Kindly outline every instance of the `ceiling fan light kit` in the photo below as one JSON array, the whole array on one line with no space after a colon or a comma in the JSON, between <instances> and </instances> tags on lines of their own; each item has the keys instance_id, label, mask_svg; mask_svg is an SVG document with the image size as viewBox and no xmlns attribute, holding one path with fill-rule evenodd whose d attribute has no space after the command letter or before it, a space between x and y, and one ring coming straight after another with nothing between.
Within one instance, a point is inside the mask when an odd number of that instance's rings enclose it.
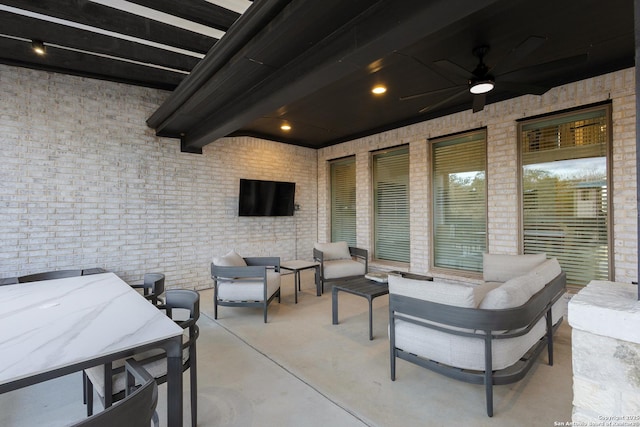
<instances>
[{"instance_id":1,"label":"ceiling fan light kit","mask_svg":"<svg viewBox=\"0 0 640 427\"><path fill-rule=\"evenodd\" d=\"M494 89L495 84L493 78L487 78L482 80L470 81L469 87L469 91L473 94L484 94L489 92Z\"/></svg>"},{"instance_id":2,"label":"ceiling fan light kit","mask_svg":"<svg viewBox=\"0 0 640 427\"><path fill-rule=\"evenodd\" d=\"M496 77L500 89L522 95L527 94L541 95L546 92L549 88L542 85L538 85L506 80L503 76L528 70L534 70L541 65L513 69L518 62L541 46L547 38L536 36L529 36L500 60L496 61L497 64L490 67L485 64L484 59L490 50L490 46L486 44L477 46L471 51L478 61L476 67L471 71L457 64L446 59L437 61L433 63L448 75L464 79L466 83L456 86L450 89L459 88L459 91L445 97L420 109L419 114L451 104L458 99L470 94L473 96L472 111L475 113L483 110L487 99L486 94L490 92L496 88ZM544 64L547 68L575 66L586 61L586 54L563 58ZM439 90L424 92L399 98L404 101L424 96L435 95L443 91ZM506 68L508 72L498 72L497 70Z\"/></svg>"}]
</instances>

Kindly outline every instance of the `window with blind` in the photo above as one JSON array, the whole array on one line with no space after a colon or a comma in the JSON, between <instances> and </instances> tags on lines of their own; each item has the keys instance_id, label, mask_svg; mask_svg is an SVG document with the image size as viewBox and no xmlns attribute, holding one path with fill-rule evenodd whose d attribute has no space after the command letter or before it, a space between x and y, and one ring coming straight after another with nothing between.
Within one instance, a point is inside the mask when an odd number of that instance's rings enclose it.
<instances>
[{"instance_id":1,"label":"window with blind","mask_svg":"<svg viewBox=\"0 0 640 427\"><path fill-rule=\"evenodd\" d=\"M433 177L433 212L432 223L433 245L433 263L434 267L478 272L482 271L482 255L486 250L486 214L487 210L486 193L486 131L481 130L432 141Z\"/></svg>"},{"instance_id":2,"label":"window with blind","mask_svg":"<svg viewBox=\"0 0 640 427\"><path fill-rule=\"evenodd\" d=\"M351 157L332 161L330 165L331 211L331 242L345 241L351 246L356 246L356 180L355 157Z\"/></svg>"},{"instance_id":3,"label":"window with blind","mask_svg":"<svg viewBox=\"0 0 640 427\"><path fill-rule=\"evenodd\" d=\"M408 263L410 259L409 193L409 147L402 147L374 153L372 157L373 179L374 224L374 258L381 260Z\"/></svg>"},{"instance_id":4,"label":"window with blind","mask_svg":"<svg viewBox=\"0 0 640 427\"><path fill-rule=\"evenodd\" d=\"M546 253L548 257L556 257L567 275L567 284L585 285L592 280L608 280L610 275L609 217L609 169L608 160L610 121L610 105L552 117L519 123L522 171L523 247L525 253Z\"/></svg>"}]
</instances>

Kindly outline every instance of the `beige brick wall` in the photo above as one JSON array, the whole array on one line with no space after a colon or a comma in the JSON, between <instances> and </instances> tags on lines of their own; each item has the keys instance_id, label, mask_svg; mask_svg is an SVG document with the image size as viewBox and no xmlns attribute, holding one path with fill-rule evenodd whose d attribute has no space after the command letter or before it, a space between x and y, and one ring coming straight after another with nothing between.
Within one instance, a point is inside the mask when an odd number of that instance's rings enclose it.
<instances>
[{"instance_id":1,"label":"beige brick wall","mask_svg":"<svg viewBox=\"0 0 640 427\"><path fill-rule=\"evenodd\" d=\"M245 138L224 139L206 147L203 155L180 153L178 140L158 138L144 123L166 97L167 92L95 80L0 65L0 147L2 151L2 166L0 170L0 278L48 270L99 266L115 272L125 280L137 281L145 271L162 271L167 275L167 286L202 288L211 286L209 266L211 258L234 248L244 255L276 255L286 259L309 256L317 235L316 150ZM242 178L296 181L296 201L302 208L294 217L268 218L241 218L237 216L238 182Z\"/></svg>"},{"instance_id":2,"label":"beige brick wall","mask_svg":"<svg viewBox=\"0 0 640 427\"><path fill-rule=\"evenodd\" d=\"M636 250L635 89L633 68L556 88L541 97L527 96L487 106L483 112L473 114L467 111L322 149L318 151L249 138L225 138L205 147L203 155L180 153L178 140L157 138L144 122L166 97L167 92L1 65L0 70L0 146L4 155L0 172L0 278L53 269L102 266L134 282L146 271L165 271L170 286L210 287L209 260L233 248L246 255L279 255L283 259L310 258L313 242L329 240L327 160L356 154L357 179L358 245L371 248L371 208L370 151L403 144L410 144L411 202L411 271L428 272L430 267L430 152L427 139L486 126L488 135L488 225L489 251L499 253L517 253L519 244L516 130L517 119L611 99L613 106L613 206L615 279L624 282L636 280ZM237 218L237 185L239 177L296 181L296 201L302 208L293 218Z\"/></svg>"},{"instance_id":3,"label":"beige brick wall","mask_svg":"<svg viewBox=\"0 0 640 427\"><path fill-rule=\"evenodd\" d=\"M516 120L612 99L613 111L613 134L612 157L614 268L615 280L625 282L637 279L635 114L635 91L634 68L554 88L542 96L529 95L489 105L481 112L473 114L470 110L325 148L318 152L319 223L318 236L328 241L330 234L327 191L328 181L326 164L328 160L350 155L357 155L357 245L371 248L370 211L371 202L369 157L371 151L407 143L411 146L410 180L411 224L411 271L425 273L430 270L430 236L429 216L431 177L429 139L450 134L486 127L487 135L488 250L493 253L516 253L520 252L517 138Z\"/></svg>"}]
</instances>

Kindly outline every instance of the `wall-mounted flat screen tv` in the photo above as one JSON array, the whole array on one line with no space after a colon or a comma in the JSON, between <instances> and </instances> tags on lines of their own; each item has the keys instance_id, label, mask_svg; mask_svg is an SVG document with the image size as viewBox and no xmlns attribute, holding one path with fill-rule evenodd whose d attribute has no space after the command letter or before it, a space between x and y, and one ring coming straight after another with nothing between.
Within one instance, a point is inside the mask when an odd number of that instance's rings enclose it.
<instances>
[{"instance_id":1,"label":"wall-mounted flat screen tv","mask_svg":"<svg viewBox=\"0 0 640 427\"><path fill-rule=\"evenodd\" d=\"M240 179L239 200L239 216L292 216L294 212L295 183L291 182L267 181L260 180Z\"/></svg>"}]
</instances>

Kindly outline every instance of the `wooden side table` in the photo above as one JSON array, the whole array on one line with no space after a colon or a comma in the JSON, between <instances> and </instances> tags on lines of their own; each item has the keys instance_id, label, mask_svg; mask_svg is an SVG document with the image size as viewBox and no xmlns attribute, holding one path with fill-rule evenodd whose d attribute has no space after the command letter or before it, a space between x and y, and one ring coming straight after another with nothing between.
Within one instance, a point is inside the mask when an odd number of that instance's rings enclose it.
<instances>
[{"instance_id":1,"label":"wooden side table","mask_svg":"<svg viewBox=\"0 0 640 427\"><path fill-rule=\"evenodd\" d=\"M297 260L292 260L290 261L285 261L280 264L281 269L292 271L294 275L294 297L296 305L297 303L297 293L300 289L300 272L304 270L313 268L316 269L315 277L318 278L318 273L319 263L313 261ZM316 281L317 296L321 296L320 282Z\"/></svg>"}]
</instances>

